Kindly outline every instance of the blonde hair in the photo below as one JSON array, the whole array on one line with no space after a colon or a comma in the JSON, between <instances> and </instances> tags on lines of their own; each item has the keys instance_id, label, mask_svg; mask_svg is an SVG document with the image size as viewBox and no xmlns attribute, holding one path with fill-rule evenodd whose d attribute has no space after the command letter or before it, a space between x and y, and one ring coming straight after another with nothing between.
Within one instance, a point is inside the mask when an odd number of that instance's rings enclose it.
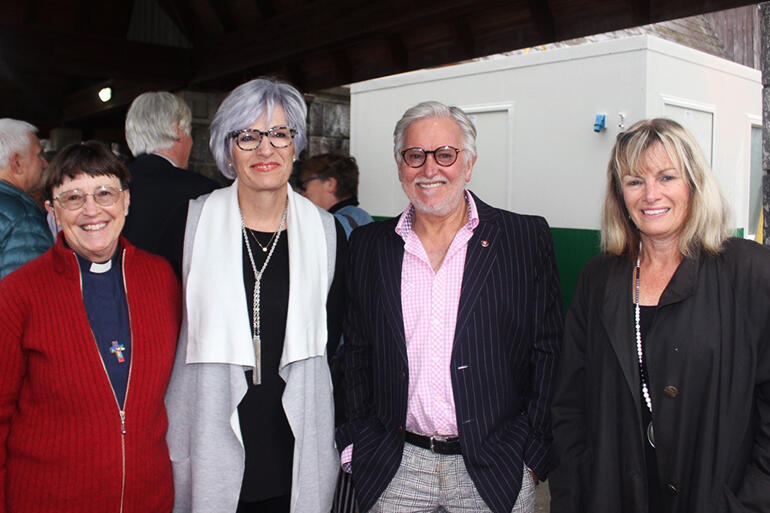
<instances>
[{"instance_id":1,"label":"blonde hair","mask_svg":"<svg viewBox=\"0 0 770 513\"><path fill-rule=\"evenodd\" d=\"M647 154L654 145L661 144L670 159L686 179L690 192L689 211L679 239L679 251L685 256L691 256L697 248L712 254L719 253L724 242L731 234L729 206L723 195L716 179L694 137L675 121L663 118L638 121L626 131L619 134L612 150L607 170L607 180L602 219L601 240L602 250L615 255L626 255L633 259L637 256L640 238L639 231L630 218L624 200L621 186L623 178L628 175L639 176L645 172Z\"/></svg>"}]
</instances>

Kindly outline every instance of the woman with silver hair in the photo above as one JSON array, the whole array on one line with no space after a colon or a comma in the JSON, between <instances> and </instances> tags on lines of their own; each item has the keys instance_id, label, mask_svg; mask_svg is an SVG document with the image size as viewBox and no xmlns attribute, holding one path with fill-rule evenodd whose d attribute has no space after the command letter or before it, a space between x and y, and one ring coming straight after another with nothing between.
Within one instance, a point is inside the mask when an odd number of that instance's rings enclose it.
<instances>
[{"instance_id":1,"label":"woman with silver hair","mask_svg":"<svg viewBox=\"0 0 770 513\"><path fill-rule=\"evenodd\" d=\"M236 180L231 186L191 201L187 210L181 272L184 286L185 306L180 342L167 396L169 415L169 448L173 464L177 512L317 512L330 510L339 465L334 444L334 408L327 354L332 354L340 337L344 303L343 270L346 249L345 234L332 216L292 190L288 184L293 162L306 143L306 105L300 93L289 84L269 79L256 79L235 88L220 106L211 127L210 147L223 174Z\"/></svg>"},{"instance_id":2,"label":"woman with silver hair","mask_svg":"<svg viewBox=\"0 0 770 513\"><path fill-rule=\"evenodd\" d=\"M562 360L553 406L554 437L560 466L551 476L552 512L728 512L770 511L770 250L754 242L730 237L728 206L693 136L673 120L642 120L618 136L609 161L602 227L602 247L605 253L588 263L582 272L566 323Z\"/></svg>"}]
</instances>

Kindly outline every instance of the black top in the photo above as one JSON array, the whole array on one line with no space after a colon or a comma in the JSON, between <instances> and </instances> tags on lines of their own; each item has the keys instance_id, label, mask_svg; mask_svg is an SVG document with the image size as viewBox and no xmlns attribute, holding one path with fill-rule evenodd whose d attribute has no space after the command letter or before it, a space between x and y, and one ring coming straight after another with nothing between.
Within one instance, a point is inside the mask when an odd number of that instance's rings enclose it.
<instances>
[{"instance_id":1,"label":"black top","mask_svg":"<svg viewBox=\"0 0 770 513\"><path fill-rule=\"evenodd\" d=\"M281 399L285 384L278 371L285 336L289 289L288 244L285 230L279 239L270 261L265 269L261 283L260 313L262 381L260 385L253 385L251 369L246 372L248 390L238 407L239 420L246 453L245 468L240 499L247 502L253 502L289 493L291 488L291 476L294 439L282 406ZM255 278L244 242L242 253L245 298L250 328L252 325L252 306ZM261 268L267 256L252 239L249 240L257 270ZM249 230L249 237L257 237L265 247L272 234Z\"/></svg>"},{"instance_id":2,"label":"black top","mask_svg":"<svg viewBox=\"0 0 770 513\"><path fill-rule=\"evenodd\" d=\"M644 435L645 455L645 460L647 472L648 486L648 511L651 513L663 511L663 502L662 487L657 466L657 460L655 450L647 439L647 430L648 426L652 420L652 415L648 408L640 386L640 395L642 419L642 431ZM640 305L640 331L642 339L643 352L646 356L649 347L647 341L648 337L644 336L649 334L657 309L657 305ZM646 364L646 358L643 358L642 363L645 375L649 376ZM648 376L647 383L649 392L651 393L649 380Z\"/></svg>"},{"instance_id":3,"label":"black top","mask_svg":"<svg viewBox=\"0 0 770 513\"><path fill-rule=\"evenodd\" d=\"M134 245L151 253L160 254L164 227L170 217L181 205L186 204L189 200L210 192L219 187L217 183L210 179L194 172L178 168L162 157L154 154L141 154L128 167L131 174L131 181L129 186L131 203L122 234Z\"/></svg>"},{"instance_id":4,"label":"black top","mask_svg":"<svg viewBox=\"0 0 770 513\"><path fill-rule=\"evenodd\" d=\"M358 206L359 202L356 196L353 196L346 199L340 201L336 203L327 210L333 214L342 208L348 206Z\"/></svg>"},{"instance_id":5,"label":"black top","mask_svg":"<svg viewBox=\"0 0 770 513\"><path fill-rule=\"evenodd\" d=\"M91 272L91 262L76 254L81 273L83 300L89 323L109 380L120 408L123 409L129 374L131 353L131 334L126 296L123 284L119 254L119 249L111 259L111 268L105 272Z\"/></svg>"}]
</instances>

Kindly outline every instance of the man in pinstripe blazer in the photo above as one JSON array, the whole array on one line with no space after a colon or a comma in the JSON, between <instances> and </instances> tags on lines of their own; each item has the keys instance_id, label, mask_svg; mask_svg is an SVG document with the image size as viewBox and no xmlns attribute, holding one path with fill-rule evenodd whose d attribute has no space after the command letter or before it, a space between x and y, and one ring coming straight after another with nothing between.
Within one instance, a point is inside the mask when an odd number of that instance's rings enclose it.
<instances>
[{"instance_id":1,"label":"man in pinstripe blazer","mask_svg":"<svg viewBox=\"0 0 770 513\"><path fill-rule=\"evenodd\" d=\"M352 472L361 511L402 513L415 511L530 512L534 510L534 485L550 471L550 399L562 332L560 293L549 226L541 217L524 216L490 207L466 190L476 158L474 125L461 109L427 101L407 110L396 126L394 139L399 178L411 204L399 218L361 227L351 235L348 282L349 310L345 331L346 396L350 421L338 429L337 440L343 467Z\"/></svg>"}]
</instances>

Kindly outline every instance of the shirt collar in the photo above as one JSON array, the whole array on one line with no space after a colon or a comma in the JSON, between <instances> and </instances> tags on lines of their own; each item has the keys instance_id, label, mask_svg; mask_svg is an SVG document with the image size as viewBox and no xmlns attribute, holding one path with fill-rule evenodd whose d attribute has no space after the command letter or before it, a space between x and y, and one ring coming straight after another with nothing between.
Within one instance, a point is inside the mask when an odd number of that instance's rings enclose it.
<instances>
[{"instance_id":1,"label":"shirt collar","mask_svg":"<svg viewBox=\"0 0 770 513\"><path fill-rule=\"evenodd\" d=\"M414 206L410 203L406 209L401 215L395 229L396 233L405 240L413 230ZM479 217L477 207L471 194L465 189L464 196L466 201L468 220L464 227L472 231L479 225Z\"/></svg>"}]
</instances>

